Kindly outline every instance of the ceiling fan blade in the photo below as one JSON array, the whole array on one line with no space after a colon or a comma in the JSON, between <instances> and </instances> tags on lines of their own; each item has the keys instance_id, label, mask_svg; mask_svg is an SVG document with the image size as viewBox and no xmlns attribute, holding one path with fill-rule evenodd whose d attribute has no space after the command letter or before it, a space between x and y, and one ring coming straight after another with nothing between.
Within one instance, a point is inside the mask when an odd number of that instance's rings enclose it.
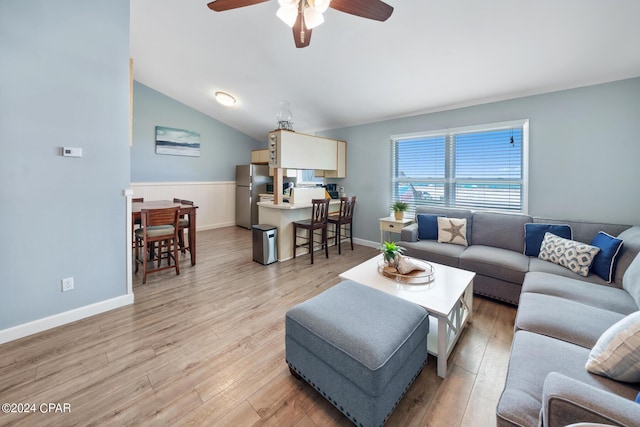
<instances>
[{"instance_id":1,"label":"ceiling fan blade","mask_svg":"<svg viewBox=\"0 0 640 427\"><path fill-rule=\"evenodd\" d=\"M295 44L297 48L303 48L309 46L312 30L307 28L304 22L303 15L302 13L299 13L295 23L293 27L292 27Z\"/></svg>"},{"instance_id":2,"label":"ceiling fan blade","mask_svg":"<svg viewBox=\"0 0 640 427\"><path fill-rule=\"evenodd\" d=\"M219 12L237 8L258 4L270 0L214 0L207 5L210 9Z\"/></svg>"},{"instance_id":3,"label":"ceiling fan blade","mask_svg":"<svg viewBox=\"0 0 640 427\"><path fill-rule=\"evenodd\" d=\"M347 13L358 16L379 21L386 21L391 15L393 11L393 7L379 0L332 0L329 6L334 9Z\"/></svg>"}]
</instances>

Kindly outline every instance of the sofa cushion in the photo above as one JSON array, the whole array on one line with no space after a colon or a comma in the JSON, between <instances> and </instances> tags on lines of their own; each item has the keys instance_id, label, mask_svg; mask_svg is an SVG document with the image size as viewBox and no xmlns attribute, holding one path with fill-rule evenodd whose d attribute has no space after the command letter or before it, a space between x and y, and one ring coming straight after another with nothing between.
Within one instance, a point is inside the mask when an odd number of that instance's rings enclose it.
<instances>
[{"instance_id":1,"label":"sofa cushion","mask_svg":"<svg viewBox=\"0 0 640 427\"><path fill-rule=\"evenodd\" d=\"M522 289L522 293L536 293L559 297L595 307L615 312L624 315L629 314L638 310L638 306L635 301L627 292L622 289L591 283L542 272L530 272L526 274Z\"/></svg>"},{"instance_id":2,"label":"sofa cushion","mask_svg":"<svg viewBox=\"0 0 640 427\"><path fill-rule=\"evenodd\" d=\"M532 218L526 215L486 212L476 212L473 216L473 220L474 226L472 231L471 244L489 246L511 250L522 254L524 247L524 224L531 222Z\"/></svg>"},{"instance_id":3,"label":"sofa cushion","mask_svg":"<svg viewBox=\"0 0 640 427\"><path fill-rule=\"evenodd\" d=\"M402 241L401 244L405 249L405 255L438 263L450 266L457 267L459 266L459 258L465 249L465 247L460 245L445 243L440 243L434 240L425 240L416 242Z\"/></svg>"},{"instance_id":4,"label":"sofa cushion","mask_svg":"<svg viewBox=\"0 0 640 427\"><path fill-rule=\"evenodd\" d=\"M597 254L591 267L592 271L609 283L613 281L618 255L623 245L623 240L612 236L606 233L601 231L593 238L590 244L601 249Z\"/></svg>"},{"instance_id":5,"label":"sofa cushion","mask_svg":"<svg viewBox=\"0 0 640 427\"><path fill-rule=\"evenodd\" d=\"M416 215L418 226L418 240L438 240L438 226L437 217L440 217L444 215L418 214Z\"/></svg>"},{"instance_id":6,"label":"sofa cushion","mask_svg":"<svg viewBox=\"0 0 640 427\"><path fill-rule=\"evenodd\" d=\"M467 220L464 218L459 218L437 217L438 229L438 236L437 241L441 243L450 243L465 246L469 246L466 237L467 231L466 233Z\"/></svg>"},{"instance_id":7,"label":"sofa cushion","mask_svg":"<svg viewBox=\"0 0 640 427\"><path fill-rule=\"evenodd\" d=\"M557 372L566 376L585 383L602 390L616 394L628 399L633 399L637 393L637 387L588 373L584 368L590 350L564 341L525 331L517 331L513 339L509 366L504 389L497 408L498 425L538 426L542 404L543 388L546 377L551 372Z\"/></svg>"},{"instance_id":8,"label":"sofa cushion","mask_svg":"<svg viewBox=\"0 0 640 427\"><path fill-rule=\"evenodd\" d=\"M544 237L539 256L539 258L561 265L582 276L587 276L595 256L601 249L584 243L566 239L557 236L551 233L547 232Z\"/></svg>"},{"instance_id":9,"label":"sofa cushion","mask_svg":"<svg viewBox=\"0 0 640 427\"><path fill-rule=\"evenodd\" d=\"M578 280L594 283L609 287L618 286L614 284L609 284L595 273L591 272L586 276L581 276L562 266L554 263L537 258L531 257L529 264L529 272L543 272Z\"/></svg>"},{"instance_id":10,"label":"sofa cushion","mask_svg":"<svg viewBox=\"0 0 640 427\"><path fill-rule=\"evenodd\" d=\"M634 260L640 251L640 226L635 226L628 228L617 235L617 237L623 240L624 244L620 254L619 253L614 280L614 281L618 286L622 287L623 279L625 273L627 269ZM608 233L614 235L616 234Z\"/></svg>"},{"instance_id":11,"label":"sofa cushion","mask_svg":"<svg viewBox=\"0 0 640 427\"><path fill-rule=\"evenodd\" d=\"M591 349L603 333L612 325L624 318L624 315L600 308L584 304L564 298L536 293L521 293L515 325L516 330L522 330L545 335Z\"/></svg>"},{"instance_id":12,"label":"sofa cushion","mask_svg":"<svg viewBox=\"0 0 640 427\"><path fill-rule=\"evenodd\" d=\"M627 316L612 326L603 333L591 351L585 367L589 372L607 377L615 380L627 382L640 382L640 310Z\"/></svg>"},{"instance_id":13,"label":"sofa cushion","mask_svg":"<svg viewBox=\"0 0 640 427\"><path fill-rule=\"evenodd\" d=\"M495 278L518 284L522 284L526 273L528 269L529 258L521 253L494 247L479 245L472 245L465 250L460 256L459 264L460 268L473 271L478 274Z\"/></svg>"},{"instance_id":14,"label":"sofa cushion","mask_svg":"<svg viewBox=\"0 0 640 427\"><path fill-rule=\"evenodd\" d=\"M630 264L625 273L622 283L623 289L627 291L635 301L640 307L640 255L637 255L634 261Z\"/></svg>"},{"instance_id":15,"label":"sofa cushion","mask_svg":"<svg viewBox=\"0 0 640 427\"><path fill-rule=\"evenodd\" d=\"M525 255L537 257L539 254L541 245L543 241L545 233L548 232L567 239L572 239L572 233L570 225L553 224L527 223L525 226L525 249L524 251Z\"/></svg>"}]
</instances>

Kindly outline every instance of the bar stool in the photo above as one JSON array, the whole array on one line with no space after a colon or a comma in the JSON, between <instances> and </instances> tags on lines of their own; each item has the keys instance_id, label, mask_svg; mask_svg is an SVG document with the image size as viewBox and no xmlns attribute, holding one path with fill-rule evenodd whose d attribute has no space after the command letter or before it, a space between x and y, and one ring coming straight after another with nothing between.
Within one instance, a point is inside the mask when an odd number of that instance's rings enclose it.
<instances>
[{"instance_id":1,"label":"bar stool","mask_svg":"<svg viewBox=\"0 0 640 427\"><path fill-rule=\"evenodd\" d=\"M341 254L341 229L344 225L345 233L344 238L349 237L352 251L354 249L353 245L352 226L353 213L356 200L356 196L349 197L340 197L340 210L339 215L334 215L328 216L328 223L334 224L335 228L334 229L335 243L338 247L339 254ZM346 236L347 226L348 224L349 236Z\"/></svg>"},{"instance_id":2,"label":"bar stool","mask_svg":"<svg viewBox=\"0 0 640 427\"><path fill-rule=\"evenodd\" d=\"M327 223L329 204L330 199L312 199L312 215L310 219L296 221L292 222L293 226L293 258L296 258L296 248L301 247L308 246L311 257L311 264L313 264L314 240L315 230L321 230L321 243L325 250L326 259L328 256L327 229ZM307 236L298 236L297 232L298 228L308 230ZM298 238L305 239L306 237L306 242L301 244L296 243Z\"/></svg>"}]
</instances>

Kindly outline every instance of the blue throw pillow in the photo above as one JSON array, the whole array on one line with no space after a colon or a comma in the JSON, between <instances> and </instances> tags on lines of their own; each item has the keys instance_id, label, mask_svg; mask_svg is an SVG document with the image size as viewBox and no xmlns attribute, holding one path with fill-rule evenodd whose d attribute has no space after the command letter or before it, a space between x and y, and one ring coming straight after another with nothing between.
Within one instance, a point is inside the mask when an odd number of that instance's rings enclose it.
<instances>
[{"instance_id":1,"label":"blue throw pillow","mask_svg":"<svg viewBox=\"0 0 640 427\"><path fill-rule=\"evenodd\" d=\"M613 282L617 261L617 257L623 245L623 240L612 236L606 233L601 231L591 240L591 245L600 248L600 252L596 256L590 269L596 274L609 283Z\"/></svg>"},{"instance_id":2,"label":"blue throw pillow","mask_svg":"<svg viewBox=\"0 0 640 427\"><path fill-rule=\"evenodd\" d=\"M445 217L443 215L419 214L417 215L418 229L418 240L438 240L438 228L437 217Z\"/></svg>"},{"instance_id":3,"label":"blue throw pillow","mask_svg":"<svg viewBox=\"0 0 640 427\"><path fill-rule=\"evenodd\" d=\"M540 252L540 248L544 238L545 233L549 232L559 237L566 239L572 240L572 231L570 225L543 224L537 223L527 223L525 226L525 255L537 257Z\"/></svg>"},{"instance_id":4,"label":"blue throw pillow","mask_svg":"<svg viewBox=\"0 0 640 427\"><path fill-rule=\"evenodd\" d=\"M638 403L640 403L640 393L638 393L638 394L635 401Z\"/></svg>"}]
</instances>

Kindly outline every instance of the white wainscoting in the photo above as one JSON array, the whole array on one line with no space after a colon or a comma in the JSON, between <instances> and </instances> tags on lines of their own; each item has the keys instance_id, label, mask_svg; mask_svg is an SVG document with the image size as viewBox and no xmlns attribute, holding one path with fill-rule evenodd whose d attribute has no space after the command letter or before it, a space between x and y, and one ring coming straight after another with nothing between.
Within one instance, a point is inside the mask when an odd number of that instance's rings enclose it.
<instances>
[{"instance_id":1,"label":"white wainscoting","mask_svg":"<svg viewBox=\"0 0 640 427\"><path fill-rule=\"evenodd\" d=\"M131 183L134 198L142 197L146 200L170 200L176 198L191 200L198 206L196 226L198 231L235 225L235 181L220 181L218 182L157 182Z\"/></svg>"}]
</instances>

